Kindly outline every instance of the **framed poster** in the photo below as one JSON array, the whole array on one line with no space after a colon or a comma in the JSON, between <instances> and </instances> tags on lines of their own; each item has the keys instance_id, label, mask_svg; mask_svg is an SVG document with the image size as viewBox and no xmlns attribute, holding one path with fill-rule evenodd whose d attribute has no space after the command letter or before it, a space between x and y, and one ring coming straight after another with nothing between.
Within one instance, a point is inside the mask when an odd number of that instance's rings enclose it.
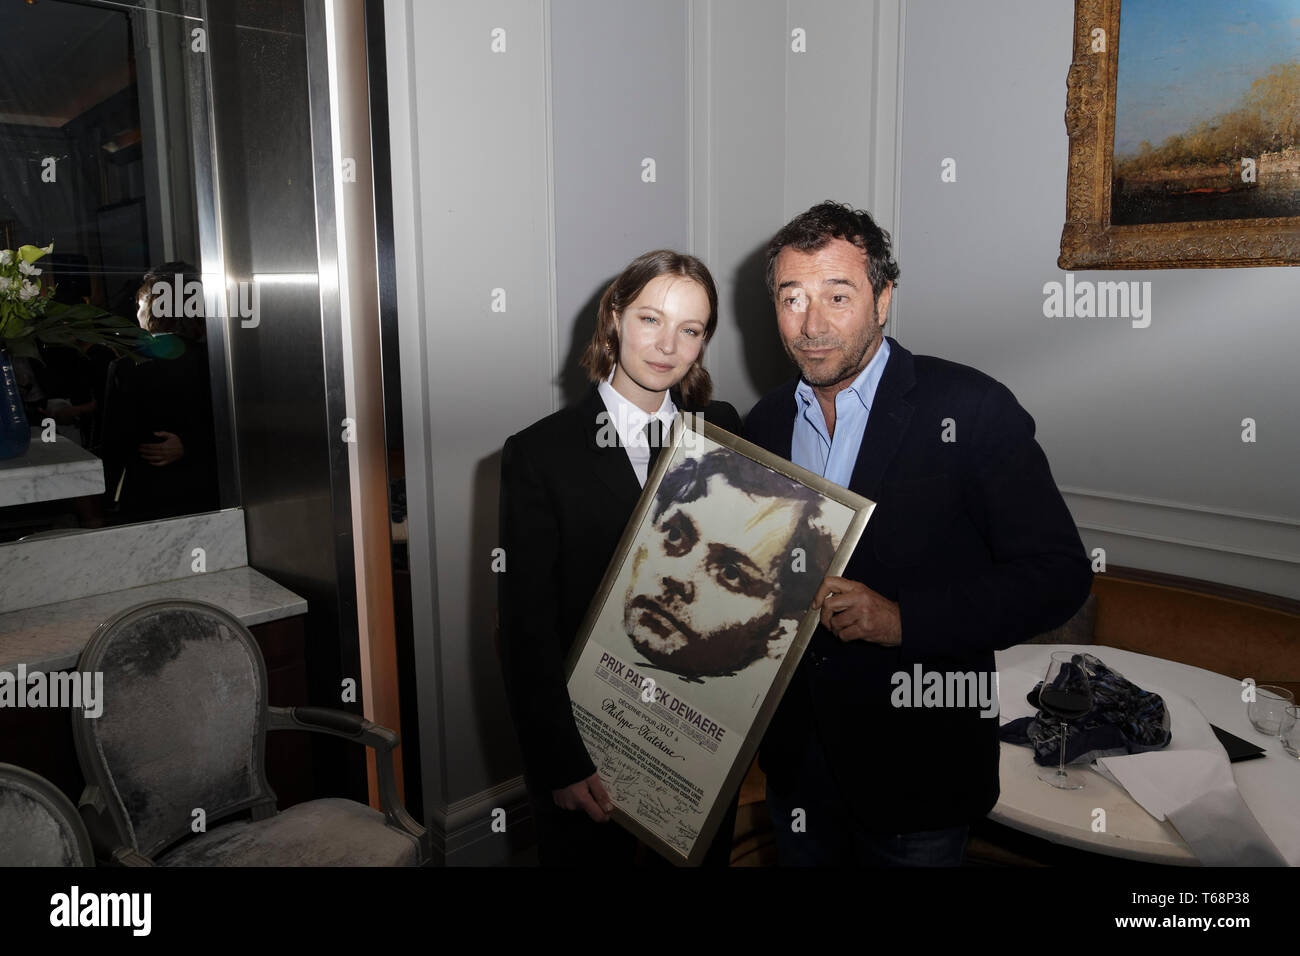
<instances>
[{"instance_id":1,"label":"framed poster","mask_svg":"<svg viewBox=\"0 0 1300 956\"><path fill-rule=\"evenodd\" d=\"M1228 4L1197 0L1076 0L1072 63L1067 78L1066 126L1070 141L1067 180L1067 212L1058 263L1062 269L1104 269L1300 265L1300 0L1249 0Z\"/></svg>"},{"instance_id":2,"label":"framed poster","mask_svg":"<svg viewBox=\"0 0 1300 956\"><path fill-rule=\"evenodd\" d=\"M820 618L810 605L824 576L841 574L875 506L872 502L691 415L679 413L571 651L566 673L577 725L615 807L612 818L678 865L698 865L751 763L763 734Z\"/></svg>"}]
</instances>

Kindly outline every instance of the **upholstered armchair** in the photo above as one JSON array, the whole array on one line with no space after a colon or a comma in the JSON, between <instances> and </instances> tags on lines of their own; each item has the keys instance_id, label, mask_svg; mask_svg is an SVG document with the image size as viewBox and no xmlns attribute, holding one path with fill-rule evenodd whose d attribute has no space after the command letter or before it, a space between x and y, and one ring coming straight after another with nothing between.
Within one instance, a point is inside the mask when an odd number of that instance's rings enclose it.
<instances>
[{"instance_id":1,"label":"upholstered armchair","mask_svg":"<svg viewBox=\"0 0 1300 956\"><path fill-rule=\"evenodd\" d=\"M261 652L249 631L224 609L200 602L162 599L125 610L100 626L79 658L83 677L103 673L102 715L90 718L74 711L74 741L87 784L79 807L99 857L124 865L203 866L230 865L422 865L431 857L429 833L405 811L398 796L393 757L399 739L392 731L345 711L311 707L280 708L268 706L266 672ZM305 730L343 737L374 748L382 813L354 801L336 798L312 800L279 812L263 766L266 731Z\"/></svg>"},{"instance_id":2,"label":"upholstered armchair","mask_svg":"<svg viewBox=\"0 0 1300 956\"><path fill-rule=\"evenodd\" d=\"M72 802L56 787L42 776L11 764L0 763L0 867L34 866L87 867L94 865L94 855L89 835Z\"/></svg>"}]
</instances>

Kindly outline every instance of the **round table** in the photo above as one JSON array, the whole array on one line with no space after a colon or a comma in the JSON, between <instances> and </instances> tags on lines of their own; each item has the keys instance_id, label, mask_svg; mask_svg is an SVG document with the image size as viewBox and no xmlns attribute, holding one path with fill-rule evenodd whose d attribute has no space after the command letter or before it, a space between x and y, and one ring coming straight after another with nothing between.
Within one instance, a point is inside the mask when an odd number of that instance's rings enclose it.
<instances>
[{"instance_id":1,"label":"round table","mask_svg":"<svg viewBox=\"0 0 1300 956\"><path fill-rule=\"evenodd\" d=\"M1023 645L996 653L1002 716L1010 718L1033 712L1023 697L1044 674L1052 651L1066 650L1092 654L1139 686L1157 693L1168 691L1190 699L1210 723L1264 748L1267 756L1230 765L1239 793L1275 846L1292 865L1300 865L1300 761L1286 753L1279 738L1262 735L1249 724L1239 680L1180 663L1100 645ZM1157 821L1122 788L1091 768L1084 770L1085 788L1076 791L1058 790L1039 780L1031 747L1001 743L999 801L989 816L997 822L1056 843L1130 859L1162 864L1197 865L1197 858L1169 821ZM1171 707L1171 749L1180 746L1179 722ZM1105 829L1099 832L1093 828L1097 808L1105 810ZM1267 684L1268 674L1255 679Z\"/></svg>"}]
</instances>

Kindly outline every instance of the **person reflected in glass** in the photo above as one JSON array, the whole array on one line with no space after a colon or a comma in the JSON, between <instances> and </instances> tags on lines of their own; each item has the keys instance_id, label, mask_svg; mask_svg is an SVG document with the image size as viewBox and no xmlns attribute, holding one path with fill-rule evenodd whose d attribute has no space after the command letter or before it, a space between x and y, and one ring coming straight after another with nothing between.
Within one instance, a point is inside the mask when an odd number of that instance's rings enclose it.
<instances>
[{"instance_id":1,"label":"person reflected in glass","mask_svg":"<svg viewBox=\"0 0 1300 956\"><path fill-rule=\"evenodd\" d=\"M137 321L154 336L149 359L141 364L128 357L115 360L109 369L105 398L103 451L110 509L115 503L119 522L150 520L213 510L218 507L215 442L212 415L212 401L200 278L194 268L183 262L170 262L145 275L137 294Z\"/></svg>"}]
</instances>

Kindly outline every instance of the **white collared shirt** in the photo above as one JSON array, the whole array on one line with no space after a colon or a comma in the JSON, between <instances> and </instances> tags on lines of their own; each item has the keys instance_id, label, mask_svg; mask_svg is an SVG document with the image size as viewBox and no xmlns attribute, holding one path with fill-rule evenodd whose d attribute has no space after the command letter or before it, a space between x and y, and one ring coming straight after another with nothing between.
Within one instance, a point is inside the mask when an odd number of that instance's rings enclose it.
<instances>
[{"instance_id":1,"label":"white collared shirt","mask_svg":"<svg viewBox=\"0 0 1300 956\"><path fill-rule=\"evenodd\" d=\"M598 389L619 439L627 454L642 488L646 484L650 454L650 448L645 435L645 428L652 417L658 419L666 435L676 415L676 409L669 392L665 391L662 404L653 416L649 415L616 391L612 385L613 374L610 378L600 383Z\"/></svg>"}]
</instances>

